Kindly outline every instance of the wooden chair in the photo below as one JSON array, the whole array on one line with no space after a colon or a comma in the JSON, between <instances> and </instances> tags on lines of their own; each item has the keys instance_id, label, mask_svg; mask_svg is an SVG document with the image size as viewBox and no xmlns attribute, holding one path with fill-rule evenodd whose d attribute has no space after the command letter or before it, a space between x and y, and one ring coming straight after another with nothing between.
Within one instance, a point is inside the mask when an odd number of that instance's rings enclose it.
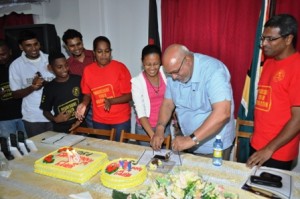
<instances>
[{"instance_id":1,"label":"wooden chair","mask_svg":"<svg viewBox=\"0 0 300 199\"><path fill-rule=\"evenodd\" d=\"M96 129L84 127L78 127L72 131L71 132L70 134L75 134L82 133L90 135L98 135L105 136L109 137L109 140L113 141L115 140L116 130L114 128L110 130L100 129Z\"/></svg>"},{"instance_id":2,"label":"wooden chair","mask_svg":"<svg viewBox=\"0 0 300 199\"><path fill-rule=\"evenodd\" d=\"M238 160L237 156L240 149L239 144L239 138L246 138L250 139L252 135L252 132L249 132L241 130L240 127L244 126L247 127L254 127L254 122L252 121L247 120L243 120L239 118L237 118L236 121L236 127L235 132L236 134L234 146L234 153L233 160L236 161Z\"/></svg>"},{"instance_id":3,"label":"wooden chair","mask_svg":"<svg viewBox=\"0 0 300 199\"><path fill-rule=\"evenodd\" d=\"M124 142L126 140L131 140L129 139L139 141L150 142L151 140L149 136L145 135L135 134L126 132L123 130L121 131L120 142ZM170 149L171 139L171 135L170 135L166 137L165 138L163 143L166 147L166 149Z\"/></svg>"}]
</instances>

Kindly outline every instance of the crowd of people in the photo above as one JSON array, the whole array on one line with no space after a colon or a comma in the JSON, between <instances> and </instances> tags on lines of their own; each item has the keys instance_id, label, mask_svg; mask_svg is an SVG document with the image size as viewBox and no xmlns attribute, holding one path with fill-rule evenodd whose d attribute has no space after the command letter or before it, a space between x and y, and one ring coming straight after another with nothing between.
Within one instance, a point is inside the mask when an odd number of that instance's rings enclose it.
<instances>
[{"instance_id":1,"label":"crowd of people","mask_svg":"<svg viewBox=\"0 0 300 199\"><path fill-rule=\"evenodd\" d=\"M140 142L144 145L150 145L155 150L160 150L165 137L171 133L170 123L175 116L178 121L181 134L172 137L172 149L176 151L183 151L203 156L211 157L213 153L213 144L216 135L220 135L223 142L223 159L229 160L235 136L234 109L233 94L230 74L227 68L221 61L209 56L191 51L185 46L181 44L173 44L167 47L162 55L160 47L149 44L142 49L141 58L142 69L136 77L132 77L126 65L112 58L112 50L110 40L104 36L99 36L93 40L93 50L85 50L81 33L76 30L69 29L64 32L62 39L70 57L66 58L60 50L46 54L42 52L37 36L29 30L21 31L19 38L19 46L22 51L21 56L12 61L11 51L5 40L0 40L0 98L0 109L7 114L1 114L0 121L0 136L8 137L12 132L23 131L29 137L51 130L59 132L68 132L80 125L98 129L116 129L116 141L120 140L121 130L131 132L131 110L133 106L136 116L135 133L150 136L151 143ZM298 90L300 83L300 55L295 48L298 28L297 22L293 16L286 14L281 14L272 17L266 22L261 38L261 47L266 58L258 85L258 93L254 115L254 130L250 145L251 153L246 165L250 167L263 165L282 169L291 170L293 161L297 158L298 154L300 135L300 95Z\"/></svg>"}]
</instances>

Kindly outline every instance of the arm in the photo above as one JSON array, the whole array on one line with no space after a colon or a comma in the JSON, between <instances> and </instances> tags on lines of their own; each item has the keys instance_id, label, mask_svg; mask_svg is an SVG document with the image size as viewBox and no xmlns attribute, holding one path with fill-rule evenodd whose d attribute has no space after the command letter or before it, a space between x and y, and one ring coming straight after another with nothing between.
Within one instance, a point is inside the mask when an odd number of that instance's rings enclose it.
<instances>
[{"instance_id":1,"label":"arm","mask_svg":"<svg viewBox=\"0 0 300 199\"><path fill-rule=\"evenodd\" d=\"M111 105L118 104L122 104L127 103L132 100L132 96L131 93L127 93L129 94L124 94L118 97L114 98L105 98L104 100L105 106L104 104L104 109L107 111L109 111L111 107Z\"/></svg>"},{"instance_id":2,"label":"arm","mask_svg":"<svg viewBox=\"0 0 300 199\"><path fill-rule=\"evenodd\" d=\"M49 120L56 123L59 123L63 122L68 121L68 120L70 117L71 116L70 113L62 112L61 112L56 116L54 116L51 112L47 111L43 111L43 115Z\"/></svg>"},{"instance_id":3,"label":"arm","mask_svg":"<svg viewBox=\"0 0 300 199\"><path fill-rule=\"evenodd\" d=\"M295 137L297 136L300 130L300 107L292 107L291 110L291 117L289 121L286 124L278 135L264 147L256 152L249 158L247 162L247 166L252 168L252 167L256 165L260 166L266 161L271 158L272 154L281 147L286 144Z\"/></svg>"},{"instance_id":4,"label":"arm","mask_svg":"<svg viewBox=\"0 0 300 199\"><path fill-rule=\"evenodd\" d=\"M132 98L134 103L134 107L138 118L142 126L150 138L152 138L154 134L154 131L153 131L148 118L150 114L149 112L150 110L150 102L149 95L147 91L147 88L145 80L141 72L137 77L131 79L131 88Z\"/></svg>"},{"instance_id":5,"label":"arm","mask_svg":"<svg viewBox=\"0 0 300 199\"><path fill-rule=\"evenodd\" d=\"M203 123L200 127L199 127L193 132L199 141L205 140L207 138L213 135L217 132L229 121L231 114L231 101L226 100L224 101L223 101L212 104L212 111L211 113ZM174 150L181 151L192 147L196 144L195 143L189 136L177 136L173 141L172 145Z\"/></svg>"},{"instance_id":6,"label":"arm","mask_svg":"<svg viewBox=\"0 0 300 199\"><path fill-rule=\"evenodd\" d=\"M150 142L152 147L154 150L158 150L160 149L164 139L164 134L165 128L169 121L172 115L173 111L175 107L173 100L164 98L160 109L158 122L156 127L156 131Z\"/></svg>"},{"instance_id":7,"label":"arm","mask_svg":"<svg viewBox=\"0 0 300 199\"><path fill-rule=\"evenodd\" d=\"M147 133L150 138L152 138L154 134L154 131L153 131L151 126L147 117L141 117L143 118L139 118L140 122L144 129Z\"/></svg>"},{"instance_id":8,"label":"arm","mask_svg":"<svg viewBox=\"0 0 300 199\"><path fill-rule=\"evenodd\" d=\"M16 99L25 97L32 93L33 92L37 90L38 90L43 87L44 83L43 85L44 79L39 77L39 76L36 75L33 80L31 85L26 88L17 90L16 91L12 91L12 94L13 98L17 98Z\"/></svg>"}]
</instances>

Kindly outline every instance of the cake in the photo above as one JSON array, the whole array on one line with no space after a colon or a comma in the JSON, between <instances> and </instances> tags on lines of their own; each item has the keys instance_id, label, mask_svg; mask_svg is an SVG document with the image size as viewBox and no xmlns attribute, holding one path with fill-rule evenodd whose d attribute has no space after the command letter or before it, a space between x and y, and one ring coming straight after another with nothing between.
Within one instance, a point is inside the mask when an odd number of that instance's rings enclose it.
<instances>
[{"instance_id":1,"label":"cake","mask_svg":"<svg viewBox=\"0 0 300 199\"><path fill-rule=\"evenodd\" d=\"M160 166L162 165L162 161L156 158L152 159L149 163L149 169L151 170L155 170Z\"/></svg>"},{"instance_id":2,"label":"cake","mask_svg":"<svg viewBox=\"0 0 300 199\"><path fill-rule=\"evenodd\" d=\"M82 184L88 180L103 168L103 167L108 161L107 154L100 152L83 149L68 147L63 147L50 153L36 161L34 165L34 172L45 175Z\"/></svg>"},{"instance_id":3,"label":"cake","mask_svg":"<svg viewBox=\"0 0 300 199\"><path fill-rule=\"evenodd\" d=\"M147 170L145 166L143 165L139 165L135 163L137 161L134 159L127 158L125 159L118 159L107 163L101 172L100 178L103 185L109 188L114 189L120 190L121 189L131 188L141 184L146 180L147 176Z\"/></svg>"}]
</instances>

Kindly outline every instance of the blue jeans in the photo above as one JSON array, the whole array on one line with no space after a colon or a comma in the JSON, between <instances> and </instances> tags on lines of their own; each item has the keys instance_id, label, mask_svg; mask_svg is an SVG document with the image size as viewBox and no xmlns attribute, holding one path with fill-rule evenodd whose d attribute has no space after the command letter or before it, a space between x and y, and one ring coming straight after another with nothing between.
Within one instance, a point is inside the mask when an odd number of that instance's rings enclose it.
<instances>
[{"instance_id":1,"label":"blue jeans","mask_svg":"<svg viewBox=\"0 0 300 199\"><path fill-rule=\"evenodd\" d=\"M0 121L0 137L6 137L6 138L10 136L10 134L16 134L17 131L21 131L24 132L26 137L27 137L26 131L24 125L22 121L22 119L12 119L14 120L10 120Z\"/></svg>"},{"instance_id":2,"label":"blue jeans","mask_svg":"<svg viewBox=\"0 0 300 199\"><path fill-rule=\"evenodd\" d=\"M85 120L86 124L88 128L93 128L92 112L92 105L90 105L89 109L86 115Z\"/></svg>"},{"instance_id":3,"label":"blue jeans","mask_svg":"<svg viewBox=\"0 0 300 199\"><path fill-rule=\"evenodd\" d=\"M144 135L148 135L142 126L138 125L138 123L136 123L135 128L135 133L137 134ZM171 134L170 125L167 125L165 129L165 137ZM150 143L146 142L143 142L139 141L138 144L145 146L150 146ZM155 126L154 128L151 129L155 132L156 128Z\"/></svg>"},{"instance_id":4,"label":"blue jeans","mask_svg":"<svg viewBox=\"0 0 300 199\"><path fill-rule=\"evenodd\" d=\"M121 131L124 130L127 132L130 132L131 130L131 119L128 120L128 121L118 124L108 124L100 123L93 121L93 128L98 129L102 129L110 130L115 127L116 131L115 141L120 141L120 139Z\"/></svg>"}]
</instances>

